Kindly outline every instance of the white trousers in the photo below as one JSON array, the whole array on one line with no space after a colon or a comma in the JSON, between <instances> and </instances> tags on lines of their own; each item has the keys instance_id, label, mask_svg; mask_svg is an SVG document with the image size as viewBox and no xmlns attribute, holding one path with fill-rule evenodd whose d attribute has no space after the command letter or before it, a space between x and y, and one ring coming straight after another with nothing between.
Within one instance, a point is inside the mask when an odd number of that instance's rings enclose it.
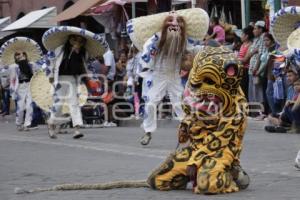
<instances>
[{"instance_id":1,"label":"white trousers","mask_svg":"<svg viewBox=\"0 0 300 200\"><path fill-rule=\"evenodd\" d=\"M152 83L145 86L149 89L145 97L145 111L144 120L142 125L145 132L154 132L157 127L157 107L158 103L162 100L165 95L168 94L170 98L172 106L176 114L178 119L181 120L184 118L184 113L181 107L181 103L182 95L184 89L180 81L180 77L173 77L156 74L154 72L153 76Z\"/></svg>"},{"instance_id":2,"label":"white trousers","mask_svg":"<svg viewBox=\"0 0 300 200\"><path fill-rule=\"evenodd\" d=\"M299 150L295 159L295 161L300 167L300 150Z\"/></svg>"},{"instance_id":3,"label":"white trousers","mask_svg":"<svg viewBox=\"0 0 300 200\"><path fill-rule=\"evenodd\" d=\"M74 127L76 126L80 126L83 124L82 117L81 109L79 103L79 95L77 94L78 90L78 86L76 78L73 76L59 76L58 85L57 83L53 97L53 105L51 109L51 112L50 117L48 121L49 124L58 124L64 120L65 119L61 118L62 114L62 110L63 104L67 105L69 109L69 111L72 121Z\"/></svg>"},{"instance_id":4,"label":"white trousers","mask_svg":"<svg viewBox=\"0 0 300 200\"><path fill-rule=\"evenodd\" d=\"M16 92L16 125L23 125L24 122L24 126L30 126L31 124L33 112L32 100L29 87L29 83L20 83ZM26 110L25 119L24 121L24 113Z\"/></svg>"}]
</instances>

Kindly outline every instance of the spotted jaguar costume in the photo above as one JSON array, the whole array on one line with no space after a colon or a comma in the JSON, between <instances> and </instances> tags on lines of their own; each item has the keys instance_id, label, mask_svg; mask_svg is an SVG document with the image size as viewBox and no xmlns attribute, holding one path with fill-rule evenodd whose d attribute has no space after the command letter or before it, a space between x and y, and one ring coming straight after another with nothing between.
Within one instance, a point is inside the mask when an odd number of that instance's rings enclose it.
<instances>
[{"instance_id":1,"label":"spotted jaguar costume","mask_svg":"<svg viewBox=\"0 0 300 200\"><path fill-rule=\"evenodd\" d=\"M242 169L239 163L239 159L242 148L242 142L244 133L246 126L246 100L240 86L243 71L242 67L232 52L224 47L220 48L206 47L203 51L199 52L195 58L186 89L185 88L183 103L183 109L186 115L179 128L179 142L184 143L189 142L188 146L177 151L170 155L162 165L149 176L148 183L153 189L163 190L184 189L189 181L194 181L194 193L208 193L210 194L236 192L247 187L249 183L249 177Z\"/></svg>"}]
</instances>

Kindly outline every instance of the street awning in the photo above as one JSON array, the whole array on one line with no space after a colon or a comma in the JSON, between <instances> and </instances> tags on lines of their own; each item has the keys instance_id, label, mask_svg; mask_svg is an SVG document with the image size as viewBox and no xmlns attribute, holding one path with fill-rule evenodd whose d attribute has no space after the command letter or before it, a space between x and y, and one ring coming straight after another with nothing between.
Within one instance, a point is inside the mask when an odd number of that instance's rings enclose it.
<instances>
[{"instance_id":1,"label":"street awning","mask_svg":"<svg viewBox=\"0 0 300 200\"><path fill-rule=\"evenodd\" d=\"M0 21L0 30L1 30L5 27L9 25L11 22L11 17L4 17L6 18L1 18ZM5 31L7 32L0 31L0 39L4 38L5 37L14 33L14 31Z\"/></svg>"},{"instance_id":2,"label":"street awning","mask_svg":"<svg viewBox=\"0 0 300 200\"><path fill-rule=\"evenodd\" d=\"M85 12L89 9L97 4L101 4L107 1L105 0L79 0L76 2L71 6L67 9L56 16L53 20L53 21L58 22L63 21L74 18L80 15Z\"/></svg>"},{"instance_id":3,"label":"street awning","mask_svg":"<svg viewBox=\"0 0 300 200\"><path fill-rule=\"evenodd\" d=\"M190 0L173 0L172 3L173 5L185 3L189 3L192 1Z\"/></svg>"},{"instance_id":4,"label":"street awning","mask_svg":"<svg viewBox=\"0 0 300 200\"><path fill-rule=\"evenodd\" d=\"M123 6L127 3L132 3L147 2L147 0L107 0L107 1L101 4L99 3L92 7L83 13L86 15L100 15L107 12L111 11L114 5L119 5Z\"/></svg>"},{"instance_id":5,"label":"street awning","mask_svg":"<svg viewBox=\"0 0 300 200\"><path fill-rule=\"evenodd\" d=\"M57 25L57 23L52 21L53 18L57 15L57 11L56 7L52 7L48 8L34 11L31 12L14 22L2 29L2 31L9 31L21 29L26 28L49 28Z\"/></svg>"},{"instance_id":6,"label":"street awning","mask_svg":"<svg viewBox=\"0 0 300 200\"><path fill-rule=\"evenodd\" d=\"M56 16L53 20L57 22L58 22L74 18L78 16L83 14L88 15L95 15L104 13L111 10L114 4L123 5L127 3L138 2L147 2L147 0L87 0L79 0L70 7Z\"/></svg>"}]
</instances>

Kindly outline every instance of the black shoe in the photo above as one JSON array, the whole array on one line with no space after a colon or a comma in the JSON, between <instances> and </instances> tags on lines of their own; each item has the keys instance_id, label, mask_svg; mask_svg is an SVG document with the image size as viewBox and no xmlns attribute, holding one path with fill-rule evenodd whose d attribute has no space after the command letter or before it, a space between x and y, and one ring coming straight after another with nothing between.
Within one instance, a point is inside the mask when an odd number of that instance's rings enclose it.
<instances>
[{"instance_id":1,"label":"black shoe","mask_svg":"<svg viewBox=\"0 0 300 200\"><path fill-rule=\"evenodd\" d=\"M143 145L148 145L151 139L151 132L148 132L141 138L140 143Z\"/></svg>"},{"instance_id":2,"label":"black shoe","mask_svg":"<svg viewBox=\"0 0 300 200\"><path fill-rule=\"evenodd\" d=\"M78 139L83 137L84 136L79 130L75 130L73 135L73 139Z\"/></svg>"},{"instance_id":3,"label":"black shoe","mask_svg":"<svg viewBox=\"0 0 300 200\"><path fill-rule=\"evenodd\" d=\"M264 127L265 131L269 132L270 133L287 133L287 129L285 127L279 126L274 126L268 125L270 126L266 126Z\"/></svg>"},{"instance_id":4,"label":"black shoe","mask_svg":"<svg viewBox=\"0 0 300 200\"><path fill-rule=\"evenodd\" d=\"M38 126L37 125L33 126L32 125L24 127L24 131L37 130L38 128Z\"/></svg>"},{"instance_id":5,"label":"black shoe","mask_svg":"<svg viewBox=\"0 0 300 200\"><path fill-rule=\"evenodd\" d=\"M4 112L0 114L2 115L0 116L4 117L10 114L6 112Z\"/></svg>"}]
</instances>

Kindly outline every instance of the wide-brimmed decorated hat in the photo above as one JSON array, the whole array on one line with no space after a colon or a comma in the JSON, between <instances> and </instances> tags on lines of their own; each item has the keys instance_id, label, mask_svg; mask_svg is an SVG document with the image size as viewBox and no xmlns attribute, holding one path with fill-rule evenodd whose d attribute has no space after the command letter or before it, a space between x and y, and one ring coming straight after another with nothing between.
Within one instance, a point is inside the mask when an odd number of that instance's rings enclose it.
<instances>
[{"instance_id":1,"label":"wide-brimmed decorated hat","mask_svg":"<svg viewBox=\"0 0 300 200\"><path fill-rule=\"evenodd\" d=\"M161 31L164 19L169 15L169 12L166 12L157 14L145 16L132 19L127 22L127 31L131 40L136 47L141 51L143 48L143 44L151 37L157 32ZM205 37L209 26L209 17L206 11L200 8L192 8L190 9L176 10L177 14L183 17L186 22L186 30L187 36L194 39L201 40Z\"/></svg>"},{"instance_id":2,"label":"wide-brimmed decorated hat","mask_svg":"<svg viewBox=\"0 0 300 200\"><path fill-rule=\"evenodd\" d=\"M291 33L300 27L300 7L294 6L289 6L291 7L287 7L283 8L276 13L273 18L271 24L271 30L273 34L274 38L280 45L281 49L286 49L287 47L287 40Z\"/></svg>"},{"instance_id":3,"label":"wide-brimmed decorated hat","mask_svg":"<svg viewBox=\"0 0 300 200\"><path fill-rule=\"evenodd\" d=\"M54 88L52 84L50 83L48 78L43 70L40 70L34 74L30 82L30 90L33 101L42 109L47 112L50 112L50 110L53 105L53 98ZM88 95L88 91L85 85L84 84L80 84L79 89L79 102L80 106L82 106L86 103ZM65 103L62 108L62 113L69 113L69 107Z\"/></svg>"},{"instance_id":4,"label":"wide-brimmed decorated hat","mask_svg":"<svg viewBox=\"0 0 300 200\"><path fill-rule=\"evenodd\" d=\"M287 39L287 45L289 53L295 53L300 52L300 28L299 28L295 30L291 33Z\"/></svg>"},{"instance_id":5,"label":"wide-brimmed decorated hat","mask_svg":"<svg viewBox=\"0 0 300 200\"><path fill-rule=\"evenodd\" d=\"M85 47L90 57L94 57L103 55L109 47L107 41L106 43L105 37L99 34L96 34L87 30L81 28L69 26L59 26L51 28L45 32L42 38L43 43L46 49L52 51L56 49L58 47L65 44L67 41L70 35L78 35L84 37L87 41Z\"/></svg>"},{"instance_id":6,"label":"wide-brimmed decorated hat","mask_svg":"<svg viewBox=\"0 0 300 200\"><path fill-rule=\"evenodd\" d=\"M41 59L42 57L42 51L38 43L31 39L26 37L14 37L4 43L0 48L0 59L1 59L4 66L13 64L15 61L14 56L16 52L26 52L28 60L31 62L35 62Z\"/></svg>"}]
</instances>

